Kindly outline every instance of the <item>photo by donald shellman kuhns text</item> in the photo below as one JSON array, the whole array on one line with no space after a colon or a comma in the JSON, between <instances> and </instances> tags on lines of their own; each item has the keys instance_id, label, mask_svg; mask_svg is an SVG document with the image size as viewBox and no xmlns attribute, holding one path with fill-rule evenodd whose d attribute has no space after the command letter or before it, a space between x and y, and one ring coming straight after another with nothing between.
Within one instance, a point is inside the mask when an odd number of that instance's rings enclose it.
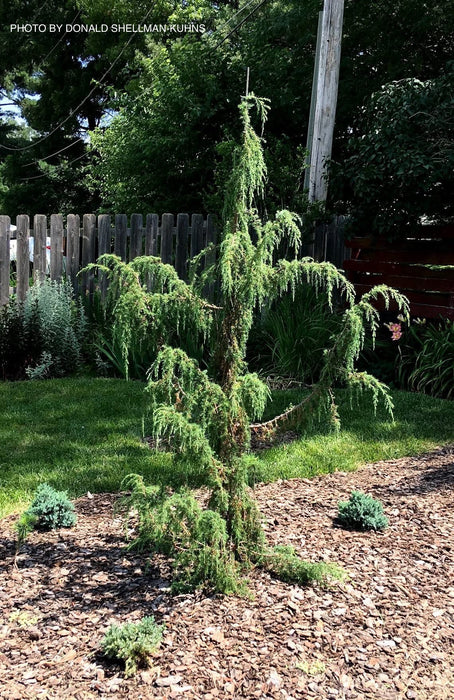
<instances>
[{"instance_id":1,"label":"photo by donald shellman kuhns text","mask_svg":"<svg viewBox=\"0 0 454 700\"><path fill-rule=\"evenodd\" d=\"M145 34L160 33L178 34L195 33L204 33L206 30L206 25L201 23L182 23L160 24L152 23L148 24L120 23L109 24L105 23L99 24L62 24L24 23L9 24L9 31L12 33L68 33L141 33Z\"/></svg>"}]
</instances>

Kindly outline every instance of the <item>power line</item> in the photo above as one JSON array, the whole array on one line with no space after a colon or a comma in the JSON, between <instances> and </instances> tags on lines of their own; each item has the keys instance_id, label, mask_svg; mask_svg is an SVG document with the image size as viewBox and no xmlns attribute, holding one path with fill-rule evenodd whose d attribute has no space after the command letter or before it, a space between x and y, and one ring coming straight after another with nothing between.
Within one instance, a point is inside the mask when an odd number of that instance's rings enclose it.
<instances>
[{"instance_id":1,"label":"power line","mask_svg":"<svg viewBox=\"0 0 454 700\"><path fill-rule=\"evenodd\" d=\"M23 165L22 167L27 167L38 163L54 156L58 155L63 152L69 149L69 148L83 140L83 139L79 137L66 146L58 150L57 151L46 156L35 160Z\"/></svg>"},{"instance_id":2,"label":"power line","mask_svg":"<svg viewBox=\"0 0 454 700\"><path fill-rule=\"evenodd\" d=\"M255 14L258 9L265 4L269 0L261 0L255 8L235 26L224 38L215 45L214 50L215 50L220 46L234 33L252 16Z\"/></svg>"},{"instance_id":3,"label":"power line","mask_svg":"<svg viewBox=\"0 0 454 700\"><path fill-rule=\"evenodd\" d=\"M77 157L66 163L64 163L54 166L50 166L56 170L67 167L73 163L80 160L85 157L88 153L84 153ZM20 178L20 181L27 181L39 179L50 176L50 173L44 173L39 175L25 178Z\"/></svg>"},{"instance_id":4,"label":"power line","mask_svg":"<svg viewBox=\"0 0 454 700\"><path fill-rule=\"evenodd\" d=\"M39 62L38 66L37 71L47 59L55 50L60 43L61 43L68 33L66 30L43 59ZM78 11L71 22L72 26L76 20L79 16L81 12L80 8Z\"/></svg>"},{"instance_id":5,"label":"power line","mask_svg":"<svg viewBox=\"0 0 454 700\"><path fill-rule=\"evenodd\" d=\"M28 150L43 142L57 131L76 113L80 110L80 109L96 90L113 68L129 45L138 33L138 31L133 33L120 52L104 73L101 78L92 89L80 103L77 107L72 110L67 117L63 120L51 131L49 133L28 146L14 148L0 143L0 147L1 147L8 151L21 152ZM151 5L148 11L139 24L143 24L147 19L153 9L153 5Z\"/></svg>"},{"instance_id":6,"label":"power line","mask_svg":"<svg viewBox=\"0 0 454 700\"><path fill-rule=\"evenodd\" d=\"M250 0L244 5L235 13L228 19L225 21L224 25L219 28L215 29L214 33L220 32L221 31L226 28L227 25L231 22L248 7L256 1L257 0Z\"/></svg>"}]
</instances>

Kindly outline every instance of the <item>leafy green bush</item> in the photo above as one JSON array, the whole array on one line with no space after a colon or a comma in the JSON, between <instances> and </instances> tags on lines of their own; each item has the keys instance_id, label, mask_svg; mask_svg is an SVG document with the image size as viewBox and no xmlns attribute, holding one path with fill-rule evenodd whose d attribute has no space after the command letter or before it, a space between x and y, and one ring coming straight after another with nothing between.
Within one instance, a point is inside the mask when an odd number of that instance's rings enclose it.
<instances>
[{"instance_id":1,"label":"leafy green bush","mask_svg":"<svg viewBox=\"0 0 454 700\"><path fill-rule=\"evenodd\" d=\"M349 141L350 156L333 168L332 186L341 188L335 197L348 203L352 216L354 231L398 236L402 230L419 223L424 216L432 220L444 221L454 216L452 192L454 184L454 124L452 118L452 95L454 83L454 62L450 61L440 77L424 81L412 78L389 83L372 95L362 108L355 135Z\"/></svg>"},{"instance_id":2,"label":"leafy green bush","mask_svg":"<svg viewBox=\"0 0 454 700\"><path fill-rule=\"evenodd\" d=\"M39 484L31 505L26 514L37 517L37 523L39 527L48 530L63 527L70 527L75 524L76 518L73 505L68 498L66 492L61 491L57 491L47 484Z\"/></svg>"},{"instance_id":3,"label":"leafy green bush","mask_svg":"<svg viewBox=\"0 0 454 700\"><path fill-rule=\"evenodd\" d=\"M28 292L24 305L24 319L27 326L29 317L35 312L42 342L42 349L40 357L25 370L28 377L32 379L54 376L62 376L74 373L82 364L82 348L87 334L87 323L85 314L80 301L75 301L72 287L70 281L63 281L59 282L46 279L43 283L35 283Z\"/></svg>"},{"instance_id":4,"label":"leafy green bush","mask_svg":"<svg viewBox=\"0 0 454 700\"><path fill-rule=\"evenodd\" d=\"M157 625L152 616L143 618L138 623L126 623L122 625L111 625L107 631L102 641L102 648L105 655L109 658L117 659L125 662L125 676L129 677L136 673L139 667L149 667L149 656L156 651L161 641L164 627Z\"/></svg>"},{"instance_id":5,"label":"leafy green bush","mask_svg":"<svg viewBox=\"0 0 454 700\"><path fill-rule=\"evenodd\" d=\"M25 378L25 368L37 361L43 351L43 343L36 304L31 306L28 311L27 318L25 318L23 304L19 303L15 297L11 296L8 304L0 307L0 378L4 380L15 380Z\"/></svg>"},{"instance_id":6,"label":"leafy green bush","mask_svg":"<svg viewBox=\"0 0 454 700\"><path fill-rule=\"evenodd\" d=\"M348 502L339 502L338 507L338 521L342 524L353 529L364 530L380 530L385 529L388 525L388 519L384 516L381 502L359 491L353 491Z\"/></svg>"}]
</instances>

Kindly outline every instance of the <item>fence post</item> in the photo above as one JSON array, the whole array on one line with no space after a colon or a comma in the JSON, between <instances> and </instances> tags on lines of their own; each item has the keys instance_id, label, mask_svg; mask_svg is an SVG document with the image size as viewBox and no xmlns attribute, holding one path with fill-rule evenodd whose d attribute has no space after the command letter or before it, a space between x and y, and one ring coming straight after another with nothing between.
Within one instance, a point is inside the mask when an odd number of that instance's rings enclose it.
<instances>
[{"instance_id":1,"label":"fence post","mask_svg":"<svg viewBox=\"0 0 454 700\"><path fill-rule=\"evenodd\" d=\"M19 215L17 218L17 250L16 269L17 273L16 290L17 297L19 301L24 301L29 287L30 258L29 251L29 215Z\"/></svg>"},{"instance_id":2,"label":"fence post","mask_svg":"<svg viewBox=\"0 0 454 700\"><path fill-rule=\"evenodd\" d=\"M7 304L9 300L10 268L10 217L2 215L0 217L0 306Z\"/></svg>"},{"instance_id":3,"label":"fence post","mask_svg":"<svg viewBox=\"0 0 454 700\"><path fill-rule=\"evenodd\" d=\"M189 228L189 218L188 214L180 213L177 217L176 245L175 252L175 268L180 279L185 280L187 276L188 238Z\"/></svg>"},{"instance_id":4,"label":"fence post","mask_svg":"<svg viewBox=\"0 0 454 700\"><path fill-rule=\"evenodd\" d=\"M33 277L35 282L42 282L46 279L47 265L47 215L35 215L33 227L34 229L34 240L33 263Z\"/></svg>"},{"instance_id":5,"label":"fence post","mask_svg":"<svg viewBox=\"0 0 454 700\"><path fill-rule=\"evenodd\" d=\"M162 215L161 234L161 262L168 264L172 264L173 235L174 219L174 215L170 213L166 213Z\"/></svg>"},{"instance_id":6,"label":"fence post","mask_svg":"<svg viewBox=\"0 0 454 700\"><path fill-rule=\"evenodd\" d=\"M143 222L141 214L136 213L131 215L131 225L130 248L129 261L133 260L133 259L142 255Z\"/></svg>"},{"instance_id":7,"label":"fence post","mask_svg":"<svg viewBox=\"0 0 454 700\"><path fill-rule=\"evenodd\" d=\"M50 234L51 240L51 247L50 274L51 280L61 280L63 269L63 217L59 214L51 214L51 221Z\"/></svg>"},{"instance_id":8,"label":"fence post","mask_svg":"<svg viewBox=\"0 0 454 700\"><path fill-rule=\"evenodd\" d=\"M74 292L77 293L79 284L78 282L77 273L80 268L80 215L68 214L67 221L67 247L66 251L67 263L67 273L73 285Z\"/></svg>"}]
</instances>

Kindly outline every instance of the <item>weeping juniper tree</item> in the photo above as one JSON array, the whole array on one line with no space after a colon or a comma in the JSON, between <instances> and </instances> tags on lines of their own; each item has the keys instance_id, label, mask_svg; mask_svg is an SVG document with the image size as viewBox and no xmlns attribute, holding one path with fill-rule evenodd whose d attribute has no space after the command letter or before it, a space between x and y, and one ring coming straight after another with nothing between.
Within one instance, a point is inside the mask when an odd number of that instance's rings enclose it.
<instances>
[{"instance_id":1,"label":"weeping juniper tree","mask_svg":"<svg viewBox=\"0 0 454 700\"><path fill-rule=\"evenodd\" d=\"M356 372L354 367L368 327L374 335L379 317L371 302L380 294L387 304L392 297L406 313L407 301L391 288L378 286L355 303L353 287L332 264L299 257L301 238L298 216L281 210L273 221L261 222L254 205L264 189L266 175L261 138L251 125L251 111L255 108L264 127L267 103L251 94L241 101L242 140L235 150L231 175L226 187L223 230L216 264L199 275L193 274L189 284L179 279L173 268L152 257L138 257L127 265L114 256L103 256L97 267L110 277L110 291L114 306L114 331L127 363L129 342L134 333L160 348L149 373L148 385L154 438L170 445L175 461L196 466L206 474L212 492L206 509L202 509L188 491L170 494L157 487L146 487L140 477L133 475L126 480L131 493L125 504L138 512L139 524L136 545L170 553L174 557L177 586L203 585L219 591L239 591L239 573L257 562L289 580L306 581L336 574L336 568L302 562L290 547L267 548L258 508L247 483L247 455L252 431L270 433L300 425L305 418L324 412L335 425L338 420L333 386L340 383L370 391L374 405L381 397L390 411L393 407L385 386L369 374ZM303 402L265 423L250 423L261 418L270 392L257 375L248 371L244 356L255 310L301 284L308 284L326 292L331 306L334 292L344 295L345 305L341 329L325 352L320 380ZM171 329L184 326L210 337L213 349L210 369L204 370L180 348L164 344ZM287 238L295 252L294 259L273 261L283 237ZM219 287L219 302L215 306L205 299L202 291L215 279Z\"/></svg>"}]
</instances>

